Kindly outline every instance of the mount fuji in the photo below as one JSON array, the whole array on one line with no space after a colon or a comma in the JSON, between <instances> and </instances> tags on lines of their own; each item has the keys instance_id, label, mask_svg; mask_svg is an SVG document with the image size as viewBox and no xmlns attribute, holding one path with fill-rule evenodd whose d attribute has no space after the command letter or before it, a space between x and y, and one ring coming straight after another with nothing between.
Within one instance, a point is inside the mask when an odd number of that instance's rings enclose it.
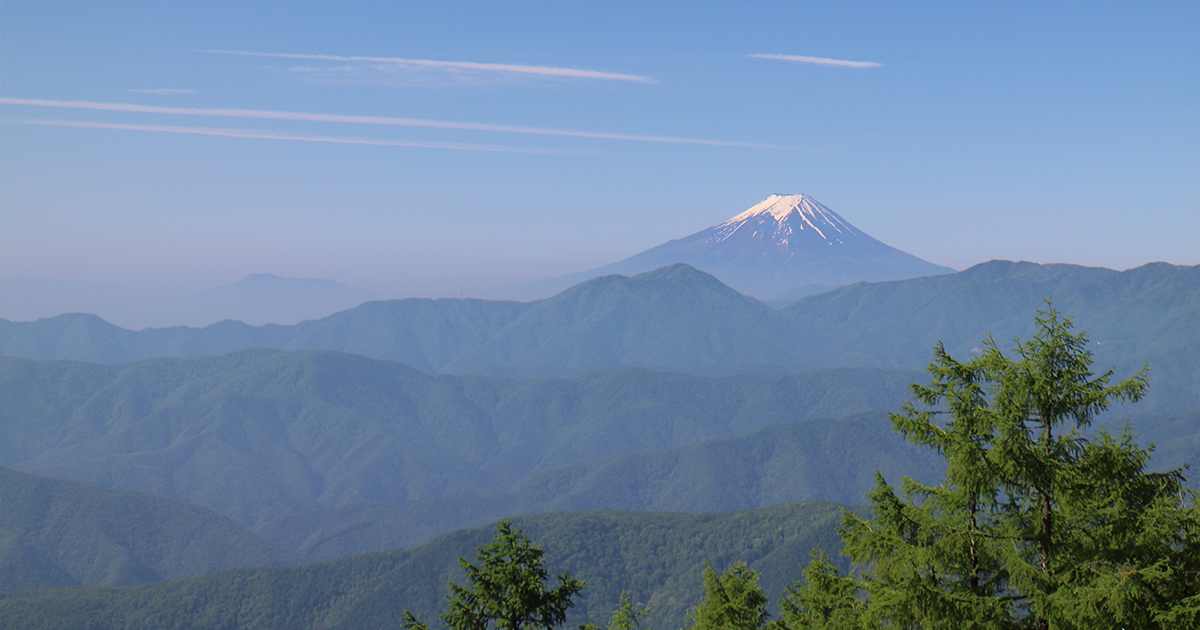
<instances>
[{"instance_id":1,"label":"mount fuji","mask_svg":"<svg viewBox=\"0 0 1200 630\"><path fill-rule=\"evenodd\" d=\"M593 277L612 274L631 275L677 263L687 263L714 276L739 292L763 300L789 300L860 281L882 281L951 273L956 270L934 264L882 243L853 226L832 210L806 194L771 196L740 214L692 235L665 243L619 262L592 270L532 282L517 286L528 297L542 297Z\"/></svg>"}]
</instances>

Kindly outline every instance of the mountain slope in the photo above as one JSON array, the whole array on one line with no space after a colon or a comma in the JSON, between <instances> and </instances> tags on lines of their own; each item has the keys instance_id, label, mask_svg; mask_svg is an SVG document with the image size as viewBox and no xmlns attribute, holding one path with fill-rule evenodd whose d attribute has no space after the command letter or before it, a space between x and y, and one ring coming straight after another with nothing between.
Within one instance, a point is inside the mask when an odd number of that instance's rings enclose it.
<instances>
[{"instance_id":1,"label":"mountain slope","mask_svg":"<svg viewBox=\"0 0 1200 630\"><path fill-rule=\"evenodd\" d=\"M321 629L394 627L405 608L430 623L443 611L447 580L464 581L456 559L473 557L476 548L492 540L494 526L449 533L413 550L376 553L297 567L265 569L239 569L184 580L122 588L54 589L0 595L0 616L25 628L90 628L94 630L177 627L292 629ZM840 505L816 502L784 505L746 512L710 514L594 512L546 514L513 519L528 537L543 547L551 575L566 571L588 582L563 627L572 627L589 619L604 624L624 588L634 601L651 606L645 628L682 627L686 610L698 603L702 592L701 571L707 558L720 568L742 559L762 573L761 583L773 603L782 595L784 586L797 578L811 548L818 545L832 553L841 546L833 527L840 521Z\"/></svg>"},{"instance_id":2,"label":"mountain slope","mask_svg":"<svg viewBox=\"0 0 1200 630\"><path fill-rule=\"evenodd\" d=\"M637 370L588 375L571 379L428 375L400 364L329 351L290 352L260 349L194 359L156 359L120 366L0 358L0 416L0 461L27 472L153 493L210 507L252 527L289 514L365 502L398 503L430 497L475 497L495 492L532 473L622 452L660 450L748 433L765 425L898 407L915 373L866 369L810 373L746 375L717 378Z\"/></svg>"},{"instance_id":3,"label":"mountain slope","mask_svg":"<svg viewBox=\"0 0 1200 630\"><path fill-rule=\"evenodd\" d=\"M135 492L101 489L74 482L35 477L0 466L0 494L3 498L3 508L0 512L0 590L6 591L48 586L139 584L167 579L179 579L235 567L297 564L301 557L272 546L224 516L198 506Z\"/></svg>"},{"instance_id":4,"label":"mountain slope","mask_svg":"<svg viewBox=\"0 0 1200 630\"><path fill-rule=\"evenodd\" d=\"M955 274L876 284L858 284L800 300L779 312L810 334L811 343L805 348L807 363L834 366L911 367L929 362L931 347L940 341L954 357L968 357L990 333L1003 350L1011 347L1013 338L1027 339L1035 332L1034 311L1046 308L1045 299L1053 296L1053 306L1089 335L1098 370L1116 367L1119 375L1131 374L1148 362L1152 369L1149 396L1135 408L1135 412L1181 412L1200 406L1200 266L1184 267L1155 263L1122 272L1099 268L992 261Z\"/></svg>"},{"instance_id":5,"label":"mountain slope","mask_svg":"<svg viewBox=\"0 0 1200 630\"><path fill-rule=\"evenodd\" d=\"M529 309L482 344L459 355L443 368L450 372L493 371L542 374L565 370L569 373L603 370L635 365L697 373L729 373L786 364L799 343L771 308L739 293L706 274L686 264L677 264L629 277L612 275L589 280L550 298L533 303Z\"/></svg>"},{"instance_id":6,"label":"mountain slope","mask_svg":"<svg viewBox=\"0 0 1200 630\"><path fill-rule=\"evenodd\" d=\"M878 470L894 482L905 476L933 484L945 466L937 455L906 444L893 432L884 412L872 412L837 420L822 418L769 426L747 435L660 451L619 454L531 474L499 492L481 497L437 497L396 504L356 504L282 517L258 529L261 535L281 546L300 551L316 559L329 559L370 550L412 546L439 531L475 526L509 515L565 510L726 511L758 508L796 500L827 500L861 504Z\"/></svg>"},{"instance_id":7,"label":"mountain slope","mask_svg":"<svg viewBox=\"0 0 1200 630\"><path fill-rule=\"evenodd\" d=\"M399 364L328 352L291 354L276 350L253 350L190 360L160 359L120 366L3 361L3 442L0 447L4 462L29 472L153 493L205 505L248 525L325 502L390 499L457 493L473 494L492 485L468 458L480 442L495 438L469 421L478 414L471 403L422 373Z\"/></svg>"},{"instance_id":8,"label":"mountain slope","mask_svg":"<svg viewBox=\"0 0 1200 630\"><path fill-rule=\"evenodd\" d=\"M681 264L632 277L610 276L583 283L549 299L531 303L474 300L412 299L369 303L319 320L291 326L250 326L232 321L198 329L180 327L133 332L111 326L96 317L75 314L29 323L0 322L0 348L5 355L39 359L64 359L118 363L159 356L191 357L218 354L251 347L273 347L291 350L330 349L397 361L428 372L494 372L547 375L573 374L632 365L720 374L786 363L792 344L786 321L779 319L772 309L727 287L710 276Z\"/></svg>"},{"instance_id":9,"label":"mountain slope","mask_svg":"<svg viewBox=\"0 0 1200 630\"><path fill-rule=\"evenodd\" d=\"M830 209L808 196L800 195L773 195L742 213L694 234L659 245L622 261L592 270L528 284L517 288L529 294L548 294L593 277L612 274L632 275L678 263L685 263L707 272L742 293L766 300L814 286L834 287L861 281L884 281L947 273L953 273L953 269L933 264L882 243L854 227Z\"/></svg>"},{"instance_id":10,"label":"mountain slope","mask_svg":"<svg viewBox=\"0 0 1200 630\"><path fill-rule=\"evenodd\" d=\"M466 350L479 345L530 307L525 303L500 301L436 299L408 299L366 303L322 319L289 326L272 325L252 326L234 321L225 321L202 328L177 327L131 331L114 326L95 316L75 313L24 323L0 320L0 354L35 359L60 359L107 363L122 363L148 358L209 356L255 347L269 347L293 350L330 349L399 361L425 371L440 371L446 362Z\"/></svg>"}]
</instances>

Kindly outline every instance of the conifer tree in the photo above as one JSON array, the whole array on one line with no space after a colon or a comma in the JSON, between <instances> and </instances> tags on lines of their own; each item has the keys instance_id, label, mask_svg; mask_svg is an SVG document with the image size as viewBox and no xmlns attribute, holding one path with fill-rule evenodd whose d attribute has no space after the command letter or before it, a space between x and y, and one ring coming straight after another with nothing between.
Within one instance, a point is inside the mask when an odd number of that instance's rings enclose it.
<instances>
[{"instance_id":1,"label":"conifer tree","mask_svg":"<svg viewBox=\"0 0 1200 630\"><path fill-rule=\"evenodd\" d=\"M1200 624L1200 526L1194 494L1185 487L1182 472L1145 473L1150 451L1137 447L1128 428L1118 437L1102 429L1092 437L1083 436L1096 414L1118 401L1138 401L1148 386L1148 368L1114 385L1111 372L1092 374L1086 335L1071 333L1072 321L1060 317L1051 305L1037 317L1038 333L1006 355L989 337L980 355L965 363L952 359L940 344L935 349L931 385L913 385L914 401L890 417L896 430L911 442L937 450L948 462L944 484L929 487L903 478L899 493L880 476L869 496L875 515L870 522L846 513L841 531L846 553L863 569L860 579L843 576L828 562L810 565L805 585L794 588L784 606L798 627L855 627L827 623L830 609L841 615L839 623L908 628L1188 628Z\"/></svg>"},{"instance_id":2,"label":"conifer tree","mask_svg":"<svg viewBox=\"0 0 1200 630\"><path fill-rule=\"evenodd\" d=\"M506 519L499 522L493 541L477 550L476 565L460 557L459 562L466 574L468 586L450 583L449 610L439 616L450 630L517 630L530 629L551 630L565 621L567 611L573 604L573 598L585 585L585 581L573 579L565 572L557 577L558 588L547 589L548 572L543 565L542 549L534 544ZM406 609L401 626L407 630L430 630Z\"/></svg>"},{"instance_id":3,"label":"conifer tree","mask_svg":"<svg viewBox=\"0 0 1200 630\"><path fill-rule=\"evenodd\" d=\"M650 611L649 607L645 607L634 613L634 605L626 591L622 590L620 594L618 607L612 611L607 630L641 630L641 617L648 615ZM600 630L599 626L590 622L580 626L580 630Z\"/></svg>"},{"instance_id":4,"label":"conifer tree","mask_svg":"<svg viewBox=\"0 0 1200 630\"><path fill-rule=\"evenodd\" d=\"M769 626L769 614L766 609L768 600L758 583L758 572L748 568L745 562L737 562L726 570L724 575L717 573L710 562L706 561L703 577L705 593L698 607L689 613L690 630L760 630Z\"/></svg>"},{"instance_id":5,"label":"conifer tree","mask_svg":"<svg viewBox=\"0 0 1200 630\"><path fill-rule=\"evenodd\" d=\"M861 586L853 577L844 575L835 567L829 557L820 548L814 548L811 553L810 563L803 570L804 584L796 584L786 587L787 593L779 603L784 616L783 625L790 630L860 630L864 628L864 612L867 604Z\"/></svg>"}]
</instances>

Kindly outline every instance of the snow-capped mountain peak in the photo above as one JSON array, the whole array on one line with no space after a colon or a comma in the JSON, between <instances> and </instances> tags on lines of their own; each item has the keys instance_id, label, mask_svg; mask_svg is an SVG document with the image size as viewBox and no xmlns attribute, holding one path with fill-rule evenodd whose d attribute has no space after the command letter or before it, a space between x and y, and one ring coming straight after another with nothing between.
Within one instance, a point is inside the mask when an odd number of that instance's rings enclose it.
<instances>
[{"instance_id":1,"label":"snow-capped mountain peak","mask_svg":"<svg viewBox=\"0 0 1200 630\"><path fill-rule=\"evenodd\" d=\"M743 212L713 227L717 228L742 222L755 217L764 218L768 215L777 221L782 221L793 215L797 215L811 224L814 221L836 226L842 230L857 232L854 228L842 219L839 215L811 197L803 194L785 195L774 194Z\"/></svg>"},{"instance_id":2,"label":"snow-capped mountain peak","mask_svg":"<svg viewBox=\"0 0 1200 630\"><path fill-rule=\"evenodd\" d=\"M733 237L766 239L779 245L787 246L792 240L791 235L805 232L830 244L844 245L846 238L861 239L864 235L823 204L804 194L786 195L775 194L747 210L727 220L709 228L709 242L719 243Z\"/></svg>"},{"instance_id":3,"label":"snow-capped mountain peak","mask_svg":"<svg viewBox=\"0 0 1200 630\"><path fill-rule=\"evenodd\" d=\"M853 226L823 204L804 194L782 195L775 194L727 220L685 237L673 240L611 265L557 279L564 286L591 277L613 273L631 275L682 262L709 273L738 291L764 299L769 299L817 286L828 288L860 281L880 281L946 273L954 270L933 264L882 243Z\"/></svg>"},{"instance_id":4,"label":"snow-capped mountain peak","mask_svg":"<svg viewBox=\"0 0 1200 630\"><path fill-rule=\"evenodd\" d=\"M774 194L754 206L719 225L723 225L740 222L752 217L769 214L776 220L782 220L790 214L796 212L813 217L834 214L830 210L812 198L804 194L786 195Z\"/></svg>"}]
</instances>

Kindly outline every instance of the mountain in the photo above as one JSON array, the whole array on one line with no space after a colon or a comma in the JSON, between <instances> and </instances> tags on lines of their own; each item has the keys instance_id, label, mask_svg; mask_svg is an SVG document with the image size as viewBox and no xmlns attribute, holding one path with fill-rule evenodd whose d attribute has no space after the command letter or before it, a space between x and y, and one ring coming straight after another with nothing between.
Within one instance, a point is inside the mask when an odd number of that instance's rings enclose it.
<instances>
[{"instance_id":1,"label":"mountain","mask_svg":"<svg viewBox=\"0 0 1200 630\"><path fill-rule=\"evenodd\" d=\"M577 374L637 365L661 369L684 369L697 373L732 373L787 365L796 348L788 323L765 305L734 291L708 275L682 263L630 277L608 276L585 282L546 300L528 303L466 299L411 299L368 303L323 319L290 326L250 326L236 322L224 322L200 329L178 327L134 332L114 327L94 316L70 315L24 324L0 321L0 352L12 356L117 363L158 356L204 356L252 347L274 347L288 349L332 349L398 361L429 372L547 375Z\"/></svg>"},{"instance_id":2,"label":"mountain","mask_svg":"<svg viewBox=\"0 0 1200 630\"><path fill-rule=\"evenodd\" d=\"M1013 338L1029 339L1036 330L1033 318L1036 309L1046 309L1045 299L1053 296L1053 306L1089 336L1098 369L1116 368L1118 376L1128 375L1147 364L1152 368L1149 394L1132 411L1167 413L1187 411L1200 406L1200 266L1183 267L1156 262L1123 272L1063 264L1045 265L1023 262L991 261L952 275L923 277L899 282L854 285L800 300L779 312L811 335L806 351L822 359L820 365L847 366L909 367L929 362L931 347L940 341L953 357L968 357L990 333L1003 350L1012 347Z\"/></svg>"},{"instance_id":3,"label":"mountain","mask_svg":"<svg viewBox=\"0 0 1200 630\"><path fill-rule=\"evenodd\" d=\"M1076 266L991 261L957 273L894 281L856 284L802 299L777 311L727 288L711 276L682 263L632 277L608 276L592 279L551 298L528 303L484 300L417 299L371 302L326 318L290 326L252 326L228 321L201 329L179 328L127 331L93 316L73 315L22 323L0 320L0 355L120 363L149 357L213 355L244 348L329 349L398 361L426 372L566 376L630 366L718 375L749 371L809 370L827 366L864 366L909 369L924 369L938 340L956 357L968 356L990 331L1002 346L1033 333L1033 317L1051 295L1055 306L1092 337L1098 365L1132 371L1150 361L1155 381L1142 408L1145 412L1176 413L1200 406L1200 268L1154 263L1124 271Z\"/></svg>"},{"instance_id":4,"label":"mountain","mask_svg":"<svg viewBox=\"0 0 1200 630\"><path fill-rule=\"evenodd\" d=\"M32 320L70 313L92 313L124 328L139 329L178 326L204 326L227 320L235 320L254 325L269 324L293 324L306 320L321 318L377 298L373 292L324 279L286 278L268 274L253 274L237 282L203 290L169 287L140 288L113 284L46 279L0 278L0 316L12 320Z\"/></svg>"},{"instance_id":5,"label":"mountain","mask_svg":"<svg viewBox=\"0 0 1200 630\"><path fill-rule=\"evenodd\" d=\"M191 320L173 320L169 325L202 325L231 319L253 325L272 324L293 324L301 321L318 319L379 298L373 291L345 285L329 279L289 278L261 273L250 275L236 282L201 291L195 297L196 303L185 312L191 314Z\"/></svg>"},{"instance_id":6,"label":"mountain","mask_svg":"<svg viewBox=\"0 0 1200 630\"><path fill-rule=\"evenodd\" d=\"M619 453L656 451L743 435L767 425L896 408L906 397L914 372L858 369L802 373L753 374L716 378L633 369L564 379L429 375L397 363L327 351L290 352L257 348L216 357L148 360L121 366L0 358L0 462L25 472L156 494L208 506L252 528L295 513L362 503L401 503L435 497L478 497L494 493L534 473Z\"/></svg>"},{"instance_id":7,"label":"mountain","mask_svg":"<svg viewBox=\"0 0 1200 630\"><path fill-rule=\"evenodd\" d=\"M51 589L0 594L0 619L27 630L55 628L123 629L182 628L339 629L396 627L405 608L430 623L444 610L447 580L464 583L458 557L473 558L476 548L492 540L494 526L451 532L412 550L381 552L303 566L280 568L238 569L188 579L128 587ZM796 580L813 547L819 546L835 557L841 543L835 532L843 505L809 501L744 512L698 514L609 512L567 512L513 518L513 522L536 544L544 548L547 568L552 575L565 571L588 582L562 627L570 628L589 620L605 625L624 588L634 602L651 607L643 628L682 628L686 611L698 603L703 592L701 574L706 559L720 570L741 559L763 574L760 583L773 604L784 594L784 586ZM849 507L863 517L867 508Z\"/></svg>"},{"instance_id":8,"label":"mountain","mask_svg":"<svg viewBox=\"0 0 1200 630\"><path fill-rule=\"evenodd\" d=\"M259 528L257 533L281 547L297 550L314 559L329 559L371 550L413 546L439 532L482 524L507 515L566 510L728 511L758 508L795 500L823 500L860 504L877 471L894 484L904 475L926 484L938 483L945 462L935 453L906 444L893 431L883 412L869 412L837 419L817 418L768 426L742 436L657 451L623 453L533 473L498 492L480 497L434 497L396 504L360 503L329 509L318 509L282 517ZM1187 413L1170 416L1142 414L1104 419L1099 424L1118 434L1127 421L1143 447L1156 446L1150 465L1157 472L1200 463L1200 408Z\"/></svg>"},{"instance_id":9,"label":"mountain","mask_svg":"<svg viewBox=\"0 0 1200 630\"><path fill-rule=\"evenodd\" d=\"M272 546L223 515L195 505L142 493L98 488L75 482L33 476L0 466L0 493L3 497L3 508L0 512L0 592L48 586L107 585L137 584L168 579L180 579L236 567L297 564L302 557Z\"/></svg>"},{"instance_id":10,"label":"mountain","mask_svg":"<svg viewBox=\"0 0 1200 630\"><path fill-rule=\"evenodd\" d=\"M818 418L768 426L746 435L657 451L624 453L532 473L499 492L479 497L433 497L396 504L360 503L287 515L260 527L257 532L277 545L304 553L314 559L329 559L371 550L413 546L443 531L476 526L509 515L565 510L730 511L759 508L797 500L826 500L861 504L878 471L894 482L905 476L935 484L945 466L938 455L906 444L895 434L883 412L870 412L836 420Z\"/></svg>"},{"instance_id":11,"label":"mountain","mask_svg":"<svg viewBox=\"0 0 1200 630\"><path fill-rule=\"evenodd\" d=\"M857 502L870 486L874 471L919 477L940 467L936 458L902 442L880 410L895 410L908 397L907 384L927 379L917 371L844 368L795 373L755 373L715 378L632 368L565 379L426 374L396 363L336 352L253 349L215 357L148 360L119 366L0 358L0 462L26 472L151 493L199 504L226 514L277 545L321 558L419 543L436 534L511 514L570 509L734 510L805 498ZM1134 429L1162 446L1154 461L1194 462L1195 422L1167 415L1138 419ZM1121 414L1102 421L1117 427Z\"/></svg>"},{"instance_id":12,"label":"mountain","mask_svg":"<svg viewBox=\"0 0 1200 630\"><path fill-rule=\"evenodd\" d=\"M609 370L631 365L706 374L758 371L788 364L802 343L770 307L735 291L712 276L685 264L675 264L629 277L618 275L602 276L577 285L553 297L532 303L528 309L481 344L466 350L442 367L447 372L490 372L516 374L554 374Z\"/></svg>"},{"instance_id":13,"label":"mountain","mask_svg":"<svg viewBox=\"0 0 1200 630\"><path fill-rule=\"evenodd\" d=\"M710 274L741 293L765 300L773 300L785 296L796 298L830 288L862 281L885 281L940 274L953 273L953 269L928 262L882 243L856 228L836 213L806 194L773 195L738 215L689 236L668 242L611 265L592 270L525 284L517 288L523 296L543 296L594 277L612 274L631 275L678 263L686 263Z\"/></svg>"},{"instance_id":14,"label":"mountain","mask_svg":"<svg viewBox=\"0 0 1200 630\"><path fill-rule=\"evenodd\" d=\"M274 325L252 326L236 321L225 321L202 328L177 327L131 331L113 325L96 316L76 313L22 323L0 319L0 355L39 359L62 359L114 364L156 357L193 357L217 355L248 348L267 347L293 350L308 349L331 349L398 361L424 371L436 372L457 355L480 344L529 309L532 304L470 299L406 299L372 302L316 320L290 326Z\"/></svg>"}]
</instances>

